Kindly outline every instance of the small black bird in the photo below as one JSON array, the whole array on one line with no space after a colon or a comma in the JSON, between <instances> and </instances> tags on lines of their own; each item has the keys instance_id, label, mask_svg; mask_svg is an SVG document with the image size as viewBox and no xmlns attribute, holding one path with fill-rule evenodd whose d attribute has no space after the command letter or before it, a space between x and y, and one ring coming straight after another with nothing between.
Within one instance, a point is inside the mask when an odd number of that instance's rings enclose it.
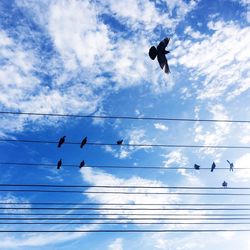
<instances>
[{"instance_id":1,"label":"small black bird","mask_svg":"<svg viewBox=\"0 0 250 250\"><path fill-rule=\"evenodd\" d=\"M211 168L211 172L213 172L216 166L216 165L213 161Z\"/></svg>"},{"instance_id":2,"label":"small black bird","mask_svg":"<svg viewBox=\"0 0 250 250\"><path fill-rule=\"evenodd\" d=\"M84 148L83 147L87 142L87 135L82 141L80 147L80 148Z\"/></svg>"},{"instance_id":3,"label":"small black bird","mask_svg":"<svg viewBox=\"0 0 250 250\"><path fill-rule=\"evenodd\" d=\"M61 137L58 143L58 148L60 148L63 143L64 145L66 136L62 136L64 137Z\"/></svg>"},{"instance_id":4,"label":"small black bird","mask_svg":"<svg viewBox=\"0 0 250 250\"><path fill-rule=\"evenodd\" d=\"M60 159L57 164L57 169L60 169L62 165L62 159Z\"/></svg>"},{"instance_id":5,"label":"small black bird","mask_svg":"<svg viewBox=\"0 0 250 250\"><path fill-rule=\"evenodd\" d=\"M118 140L117 143L117 145L121 145L123 142L123 140Z\"/></svg>"},{"instance_id":6,"label":"small black bird","mask_svg":"<svg viewBox=\"0 0 250 250\"><path fill-rule=\"evenodd\" d=\"M170 72L166 56L165 55L169 53L170 53L170 51L166 51L165 49L167 46L170 40L170 38L165 38L165 39L161 41L157 47L153 46L149 49L149 56L153 61L157 56L157 59L161 68L164 69L165 66L165 73L170 73Z\"/></svg>"},{"instance_id":7,"label":"small black bird","mask_svg":"<svg viewBox=\"0 0 250 250\"><path fill-rule=\"evenodd\" d=\"M194 164L194 169L199 170L200 168L200 166L196 164Z\"/></svg>"},{"instance_id":8,"label":"small black bird","mask_svg":"<svg viewBox=\"0 0 250 250\"><path fill-rule=\"evenodd\" d=\"M229 160L226 161L229 163L230 167L230 171L233 171L234 169L234 164L229 162Z\"/></svg>"},{"instance_id":9,"label":"small black bird","mask_svg":"<svg viewBox=\"0 0 250 250\"><path fill-rule=\"evenodd\" d=\"M222 184L223 187L226 188L227 188L227 184L228 185L226 181L225 180Z\"/></svg>"},{"instance_id":10,"label":"small black bird","mask_svg":"<svg viewBox=\"0 0 250 250\"><path fill-rule=\"evenodd\" d=\"M82 161L81 162L79 166L80 170L83 166L84 168L85 163L84 160Z\"/></svg>"}]
</instances>

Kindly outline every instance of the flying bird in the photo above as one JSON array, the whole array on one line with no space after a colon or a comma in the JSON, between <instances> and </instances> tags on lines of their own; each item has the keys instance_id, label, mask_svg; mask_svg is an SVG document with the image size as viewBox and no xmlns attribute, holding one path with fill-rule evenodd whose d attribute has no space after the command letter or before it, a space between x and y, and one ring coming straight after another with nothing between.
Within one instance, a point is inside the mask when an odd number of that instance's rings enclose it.
<instances>
[{"instance_id":1,"label":"flying bird","mask_svg":"<svg viewBox=\"0 0 250 250\"><path fill-rule=\"evenodd\" d=\"M82 161L81 162L79 166L80 170L83 166L84 168L85 163L84 160Z\"/></svg>"},{"instance_id":2,"label":"flying bird","mask_svg":"<svg viewBox=\"0 0 250 250\"><path fill-rule=\"evenodd\" d=\"M164 69L165 73L170 73L170 72L167 59L166 56L166 54L170 53L170 51L165 50L170 40L170 38L166 38L160 42L157 47L153 46L149 49L149 56L153 61L157 56L157 59L161 68ZM164 68L165 66L165 70Z\"/></svg>"},{"instance_id":3,"label":"flying bird","mask_svg":"<svg viewBox=\"0 0 250 250\"><path fill-rule=\"evenodd\" d=\"M226 188L227 188L227 184L228 185L226 181L225 180L222 184L223 187Z\"/></svg>"},{"instance_id":4,"label":"flying bird","mask_svg":"<svg viewBox=\"0 0 250 250\"><path fill-rule=\"evenodd\" d=\"M216 166L216 165L213 161L211 168L211 172L213 172Z\"/></svg>"},{"instance_id":5,"label":"flying bird","mask_svg":"<svg viewBox=\"0 0 250 250\"><path fill-rule=\"evenodd\" d=\"M64 145L66 136L62 136L64 137L61 137L58 143L58 148L60 148L63 143Z\"/></svg>"},{"instance_id":6,"label":"flying bird","mask_svg":"<svg viewBox=\"0 0 250 250\"><path fill-rule=\"evenodd\" d=\"M231 164L229 160L226 161L229 163L230 167L230 171L233 171L234 169L234 164L232 162Z\"/></svg>"},{"instance_id":7,"label":"flying bird","mask_svg":"<svg viewBox=\"0 0 250 250\"><path fill-rule=\"evenodd\" d=\"M62 165L62 159L60 159L57 164L57 169L60 169Z\"/></svg>"},{"instance_id":8,"label":"flying bird","mask_svg":"<svg viewBox=\"0 0 250 250\"><path fill-rule=\"evenodd\" d=\"M81 143L80 148L84 148L83 147L87 142L87 136L85 137L84 138Z\"/></svg>"},{"instance_id":9,"label":"flying bird","mask_svg":"<svg viewBox=\"0 0 250 250\"><path fill-rule=\"evenodd\" d=\"M117 143L117 145L121 145L123 142L123 140L118 140Z\"/></svg>"},{"instance_id":10,"label":"flying bird","mask_svg":"<svg viewBox=\"0 0 250 250\"><path fill-rule=\"evenodd\" d=\"M196 164L194 164L194 169L199 170L200 168L200 166Z\"/></svg>"}]
</instances>

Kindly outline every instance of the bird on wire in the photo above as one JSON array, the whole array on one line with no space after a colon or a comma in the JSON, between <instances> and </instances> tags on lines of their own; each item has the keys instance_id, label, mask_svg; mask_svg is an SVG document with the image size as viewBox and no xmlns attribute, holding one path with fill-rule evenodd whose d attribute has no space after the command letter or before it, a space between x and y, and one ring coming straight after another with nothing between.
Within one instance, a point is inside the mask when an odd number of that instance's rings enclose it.
<instances>
[{"instance_id":1,"label":"bird on wire","mask_svg":"<svg viewBox=\"0 0 250 250\"><path fill-rule=\"evenodd\" d=\"M223 187L226 188L227 188L227 184L228 185L226 181L225 180L222 184Z\"/></svg>"},{"instance_id":2,"label":"bird on wire","mask_svg":"<svg viewBox=\"0 0 250 250\"><path fill-rule=\"evenodd\" d=\"M216 165L213 161L211 168L211 172L213 172L216 167Z\"/></svg>"},{"instance_id":3,"label":"bird on wire","mask_svg":"<svg viewBox=\"0 0 250 250\"><path fill-rule=\"evenodd\" d=\"M87 136L85 137L84 138L81 143L80 148L84 148L83 147L87 142Z\"/></svg>"},{"instance_id":4,"label":"bird on wire","mask_svg":"<svg viewBox=\"0 0 250 250\"><path fill-rule=\"evenodd\" d=\"M160 42L157 47L153 46L149 49L149 56L153 61L157 56L157 59L161 68L164 69L165 73L169 74L170 72L169 65L168 67L168 62L166 56L166 54L170 53L170 51L165 50L170 40L170 38L166 38Z\"/></svg>"},{"instance_id":5,"label":"bird on wire","mask_svg":"<svg viewBox=\"0 0 250 250\"><path fill-rule=\"evenodd\" d=\"M62 145L63 143L64 145L66 136L62 136L64 137L61 137L58 143L58 147L59 149Z\"/></svg>"},{"instance_id":6,"label":"bird on wire","mask_svg":"<svg viewBox=\"0 0 250 250\"><path fill-rule=\"evenodd\" d=\"M233 171L234 169L234 164L232 163L228 160L226 161L229 163L230 167L230 171Z\"/></svg>"},{"instance_id":7,"label":"bird on wire","mask_svg":"<svg viewBox=\"0 0 250 250\"><path fill-rule=\"evenodd\" d=\"M200 168L200 166L196 164L194 164L194 168L195 170L199 170Z\"/></svg>"},{"instance_id":8,"label":"bird on wire","mask_svg":"<svg viewBox=\"0 0 250 250\"><path fill-rule=\"evenodd\" d=\"M81 169L83 166L84 168L85 162L84 160L80 162L79 168Z\"/></svg>"},{"instance_id":9,"label":"bird on wire","mask_svg":"<svg viewBox=\"0 0 250 250\"><path fill-rule=\"evenodd\" d=\"M60 169L62 165L62 159L60 159L57 164L57 169Z\"/></svg>"},{"instance_id":10,"label":"bird on wire","mask_svg":"<svg viewBox=\"0 0 250 250\"><path fill-rule=\"evenodd\" d=\"M124 140L118 140L117 143L117 145L122 145L123 141Z\"/></svg>"}]
</instances>

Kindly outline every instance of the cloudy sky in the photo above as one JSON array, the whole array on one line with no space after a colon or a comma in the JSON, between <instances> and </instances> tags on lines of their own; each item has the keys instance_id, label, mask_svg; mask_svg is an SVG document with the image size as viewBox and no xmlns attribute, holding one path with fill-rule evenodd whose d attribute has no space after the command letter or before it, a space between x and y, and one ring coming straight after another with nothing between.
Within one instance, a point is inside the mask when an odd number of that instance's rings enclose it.
<instances>
[{"instance_id":1,"label":"cloudy sky","mask_svg":"<svg viewBox=\"0 0 250 250\"><path fill-rule=\"evenodd\" d=\"M223 0L219 1L201 0L128 0L124 1L110 0L2 0L0 6L0 111L6 111L114 116L156 117L207 119L250 120L250 42L250 0ZM212 173L208 170L186 170L177 168L193 168L194 162L204 168L209 168L214 160L218 168L229 168L228 160L234 163L235 168L249 168L250 152L246 149L229 149L93 146L87 145L82 149L77 145L64 144L59 150L55 144L0 142L0 162L38 163L51 164L51 166L25 166L1 165L0 183L5 184L116 185L220 187L225 179L230 187L247 187L250 180L250 170L216 170ZM0 138L57 141L61 136L66 135L66 141L80 142L87 135L89 142L113 143L122 138L126 144L170 144L250 146L250 123L181 122L175 121L105 119L13 115L1 114L0 125ZM0 249L19 249L64 250L85 248L90 249L120 250L147 249L165 250L212 249L250 249L249 233L233 232L227 233L171 233L167 234L147 233L126 234L122 233L31 233L0 233ZM249 196L216 196L154 195L80 194L0 192L1 202L27 202L27 208L33 208L35 202L157 203L250 203ZM130 226L94 225L2 225L3 230L37 230L41 229L58 230L149 229L211 229L250 228L234 225L199 226L139 225L134 224ZM166 37L170 37L168 56L171 74L167 75L161 70L157 62L148 58L148 50L152 45L156 45ZM63 164L78 165L83 159L88 167L81 169L67 167ZM140 166L163 166L163 170L135 168ZM135 167L129 169L101 168L110 165ZM63 167L58 171L55 166L62 157ZM202 223L209 213L204 211ZM142 190L125 189L129 192ZM153 190L143 189L147 193ZM130 216L137 212L130 211Z\"/></svg>"}]
</instances>

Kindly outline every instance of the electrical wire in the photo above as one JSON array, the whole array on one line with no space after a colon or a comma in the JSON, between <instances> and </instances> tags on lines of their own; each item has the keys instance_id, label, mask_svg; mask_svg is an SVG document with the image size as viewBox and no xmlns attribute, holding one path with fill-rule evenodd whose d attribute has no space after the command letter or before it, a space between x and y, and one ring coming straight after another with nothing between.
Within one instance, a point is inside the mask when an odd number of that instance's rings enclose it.
<instances>
[{"instance_id":1,"label":"electrical wire","mask_svg":"<svg viewBox=\"0 0 250 250\"><path fill-rule=\"evenodd\" d=\"M0 210L67 210L71 211L78 210L85 210L104 211L114 211L118 210L127 211L173 211L183 211L187 210L192 211L250 211L250 208L119 208L106 208L108 207L103 208L97 207L98 208L88 207L0 207Z\"/></svg>"},{"instance_id":2,"label":"electrical wire","mask_svg":"<svg viewBox=\"0 0 250 250\"><path fill-rule=\"evenodd\" d=\"M82 118L88 118L109 119L114 119L135 120L142 120L163 121L175 121L196 122L210 122L231 123L250 123L250 120L239 120L219 119L204 119L184 118L180 118L160 117L154 117L124 116L115 116L95 115L89 115L69 114L49 113L44 113L28 112L24 112L4 111L0 111L0 114L11 115L19 115L40 116L44 116L61 117Z\"/></svg>"},{"instance_id":3,"label":"electrical wire","mask_svg":"<svg viewBox=\"0 0 250 250\"><path fill-rule=\"evenodd\" d=\"M91 142L87 142L86 145L97 146L113 146L124 147L122 146L129 147L152 147L173 148L203 148L232 149L250 149L250 146L241 146L235 145L231 146L227 145L197 145L177 144L124 144L126 143L119 145L116 143L107 143ZM2 138L1 137L0 142L27 143L51 144L58 144L58 141L38 140L15 139L6 139ZM82 143L80 142L73 142L67 141L69 142L65 142L65 144L74 145L79 145Z\"/></svg>"},{"instance_id":4,"label":"electrical wire","mask_svg":"<svg viewBox=\"0 0 250 250\"><path fill-rule=\"evenodd\" d=\"M0 192L26 192L45 193L72 193L91 194L103 194L101 195L108 194L117 194L136 195L199 195L218 196L250 196L250 193L218 193L192 192L136 192L116 191L118 192L110 191L92 191L72 190L55 190L35 189L0 189Z\"/></svg>"},{"instance_id":5,"label":"electrical wire","mask_svg":"<svg viewBox=\"0 0 250 250\"><path fill-rule=\"evenodd\" d=\"M60 218L56 217L57 218L45 217L41 217L23 218L17 217L13 218L9 218L1 217L0 220L15 220L31 220L29 221L36 220L80 220L78 221L85 220L111 220L126 220L130 221L139 220L149 220L147 221L156 220L250 220L250 217L227 217L223 218L219 217L220 218L202 217L182 218L178 217L176 218L170 217L172 218L160 217L157 218L153 217L144 217L128 218L119 218L113 217L115 218L108 217L110 218L104 217L105 218L95 217L86 217L82 218L76 217L69 217L65 218L65 217Z\"/></svg>"},{"instance_id":6,"label":"electrical wire","mask_svg":"<svg viewBox=\"0 0 250 250\"><path fill-rule=\"evenodd\" d=\"M176 217L183 216L204 216L213 217L220 216L224 217L231 216L240 216L238 217L245 216L250 216L250 214L234 214L236 213L230 214L209 214L199 213L193 214L189 213L179 214L173 213L169 214L161 213L135 213L128 214L122 213L62 213L64 214L56 213L58 214L54 213L0 213L1 216L44 216L73 216L71 215L78 216L178 216Z\"/></svg>"},{"instance_id":7,"label":"electrical wire","mask_svg":"<svg viewBox=\"0 0 250 250\"><path fill-rule=\"evenodd\" d=\"M80 185L76 185L48 184L6 184L0 183L0 187L43 187L62 188L119 188L117 189L123 188L127 188L132 189L130 188L137 189L189 189L193 190L199 189L203 189L207 190L208 189L221 190L225 190L225 188L221 187L202 187L192 186L194 187L186 186L147 186L127 185ZM236 190L250 190L250 187L227 187L227 189Z\"/></svg>"},{"instance_id":8,"label":"electrical wire","mask_svg":"<svg viewBox=\"0 0 250 250\"><path fill-rule=\"evenodd\" d=\"M250 225L250 222L193 222L144 222L3 222L5 223L0 222L0 225L94 225L143 225Z\"/></svg>"},{"instance_id":9,"label":"electrical wire","mask_svg":"<svg viewBox=\"0 0 250 250\"><path fill-rule=\"evenodd\" d=\"M114 165L105 165L107 166L99 165L88 165L90 164L86 165L85 164L84 168L106 168L125 169L135 169L133 170L140 169L151 169L172 170L186 169L187 170L194 170L194 168L186 167L174 167L154 166L134 166ZM13 162L0 162L0 165L6 165L25 166L38 166L51 167L55 167L56 165L57 164L39 163L27 163L21 162L23 163ZM63 164L63 167L70 167L79 168L79 164ZM234 170L250 170L250 168L245 168L241 167L241 168L234 167ZM212 168L205 167L203 167L198 170L209 170ZM217 167L216 170L229 170L229 168L221 168Z\"/></svg>"},{"instance_id":10,"label":"electrical wire","mask_svg":"<svg viewBox=\"0 0 250 250\"><path fill-rule=\"evenodd\" d=\"M184 233L197 232L201 233L205 232L209 233L216 232L250 232L250 229L206 229L202 230L198 229L187 229L171 230L173 229L165 230L167 229L161 230L151 230L153 229L147 230L110 230L104 229L106 230L0 230L0 232L7 233Z\"/></svg>"},{"instance_id":11,"label":"electrical wire","mask_svg":"<svg viewBox=\"0 0 250 250\"><path fill-rule=\"evenodd\" d=\"M145 206L158 206L156 205L163 206L250 206L250 203L238 203L240 204L234 203L185 203L97 203L69 202L31 202L33 203L27 202L0 202L0 205L58 205L68 205L95 206Z\"/></svg>"}]
</instances>

